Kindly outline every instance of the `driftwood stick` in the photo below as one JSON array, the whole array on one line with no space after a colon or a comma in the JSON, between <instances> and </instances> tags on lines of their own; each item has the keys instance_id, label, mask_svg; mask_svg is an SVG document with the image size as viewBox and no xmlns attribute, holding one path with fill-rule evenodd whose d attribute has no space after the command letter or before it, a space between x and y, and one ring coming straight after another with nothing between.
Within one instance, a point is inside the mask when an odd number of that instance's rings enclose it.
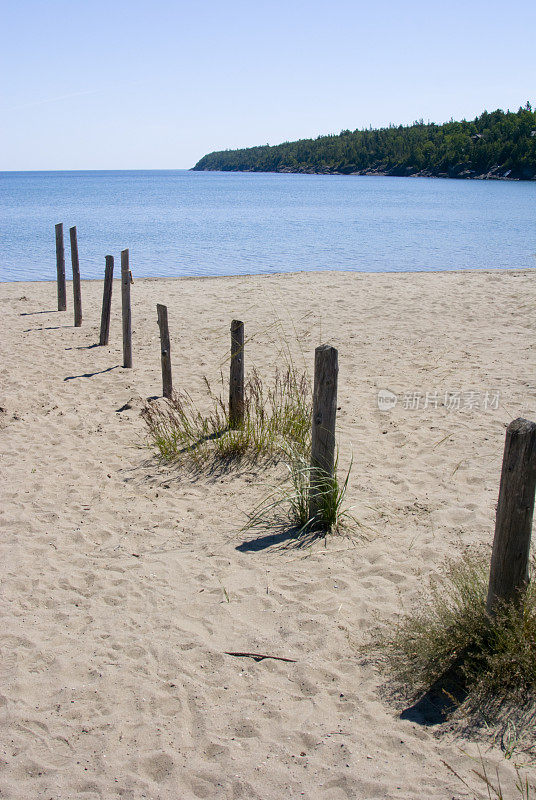
<instances>
[{"instance_id":1,"label":"driftwood stick","mask_svg":"<svg viewBox=\"0 0 536 800\"><path fill-rule=\"evenodd\" d=\"M496 517L496 521L487 600L487 611L492 614L501 604L518 600L528 584L530 547L536 484L536 423L519 418L510 423L507 428Z\"/></svg>"},{"instance_id":2,"label":"driftwood stick","mask_svg":"<svg viewBox=\"0 0 536 800\"><path fill-rule=\"evenodd\" d=\"M77 240L77 232L76 227L70 227L71 258L73 279L74 318L74 323L75 327L80 327L82 323L81 285L80 280L79 260Z\"/></svg>"},{"instance_id":3,"label":"driftwood stick","mask_svg":"<svg viewBox=\"0 0 536 800\"><path fill-rule=\"evenodd\" d=\"M66 289L65 266L64 244L63 233L63 223L57 223L55 227L56 259L57 267L57 289L58 311L66 311Z\"/></svg>"},{"instance_id":4,"label":"driftwood stick","mask_svg":"<svg viewBox=\"0 0 536 800\"><path fill-rule=\"evenodd\" d=\"M157 304L158 323L160 332L161 354L162 381L163 387L163 396L167 398L172 398L172 373L170 351L170 339L169 335L167 307L165 305Z\"/></svg>"},{"instance_id":5,"label":"driftwood stick","mask_svg":"<svg viewBox=\"0 0 536 800\"><path fill-rule=\"evenodd\" d=\"M122 298L122 321L123 343L123 367L128 368L132 368L132 332L131 309L130 293L131 275L129 268L129 250L126 249L121 252L121 276Z\"/></svg>"},{"instance_id":6,"label":"driftwood stick","mask_svg":"<svg viewBox=\"0 0 536 800\"><path fill-rule=\"evenodd\" d=\"M105 271L101 320L99 345L103 346L108 344L109 336L110 319L111 311L111 303L113 283L114 259L110 254L105 257Z\"/></svg>"},{"instance_id":7,"label":"driftwood stick","mask_svg":"<svg viewBox=\"0 0 536 800\"><path fill-rule=\"evenodd\" d=\"M264 654L255 653L249 652L241 652L225 651L225 654L236 657L249 657L259 661L265 659L270 659L277 660L285 662L293 663L297 663L297 660L288 658Z\"/></svg>"},{"instance_id":8,"label":"driftwood stick","mask_svg":"<svg viewBox=\"0 0 536 800\"><path fill-rule=\"evenodd\" d=\"M243 424L245 407L244 386L244 323L234 319L231 324L231 351L230 374L229 399L229 425L232 430L238 428Z\"/></svg>"},{"instance_id":9,"label":"driftwood stick","mask_svg":"<svg viewBox=\"0 0 536 800\"><path fill-rule=\"evenodd\" d=\"M334 475L335 457L335 435L337 400L338 350L328 345L321 345L315 349L315 359L312 426L311 464L309 502L309 519L316 519L320 528L322 524L322 494L329 490L329 484Z\"/></svg>"}]
</instances>

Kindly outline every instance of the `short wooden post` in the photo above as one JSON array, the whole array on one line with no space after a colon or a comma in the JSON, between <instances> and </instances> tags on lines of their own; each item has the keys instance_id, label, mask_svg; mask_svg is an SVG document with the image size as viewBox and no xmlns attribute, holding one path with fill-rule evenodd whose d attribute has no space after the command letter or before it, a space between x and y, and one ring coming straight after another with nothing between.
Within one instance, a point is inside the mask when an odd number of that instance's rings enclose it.
<instances>
[{"instance_id":1,"label":"short wooden post","mask_svg":"<svg viewBox=\"0 0 536 800\"><path fill-rule=\"evenodd\" d=\"M167 307L165 305L157 304L158 324L160 332L161 354L162 381L163 385L163 396L167 398L172 398L172 376L170 352L170 339L169 335Z\"/></svg>"},{"instance_id":2,"label":"short wooden post","mask_svg":"<svg viewBox=\"0 0 536 800\"><path fill-rule=\"evenodd\" d=\"M131 274L129 268L129 250L126 249L121 252L121 275L122 297L122 321L123 343L123 367L128 368L132 368L132 332L130 292Z\"/></svg>"},{"instance_id":3,"label":"short wooden post","mask_svg":"<svg viewBox=\"0 0 536 800\"><path fill-rule=\"evenodd\" d=\"M62 311L66 310L66 289L65 266L63 230L63 224L58 222L55 226L56 255L57 269L57 287L58 311Z\"/></svg>"},{"instance_id":4,"label":"short wooden post","mask_svg":"<svg viewBox=\"0 0 536 800\"><path fill-rule=\"evenodd\" d=\"M245 401L244 392L244 322L237 320L233 320L231 324L231 351L230 374L229 399L229 425L231 429L235 429L241 426L244 420Z\"/></svg>"},{"instance_id":5,"label":"short wooden post","mask_svg":"<svg viewBox=\"0 0 536 800\"><path fill-rule=\"evenodd\" d=\"M309 500L309 519L316 520L315 526L322 526L322 495L329 487L329 482L334 475L335 459L335 436L337 401L338 355L337 349L327 345L321 345L315 349L315 361L312 424L311 466Z\"/></svg>"},{"instance_id":6,"label":"short wooden post","mask_svg":"<svg viewBox=\"0 0 536 800\"><path fill-rule=\"evenodd\" d=\"M77 239L77 231L75 226L70 228L71 261L72 265L73 281L74 315L74 323L75 327L80 327L82 323L82 315L81 292L79 261Z\"/></svg>"},{"instance_id":7,"label":"short wooden post","mask_svg":"<svg viewBox=\"0 0 536 800\"><path fill-rule=\"evenodd\" d=\"M497 509L494 540L491 560L487 604L488 613L493 613L501 603L515 601L527 586L529 578L529 557L536 484L536 423L519 418L511 422L507 429Z\"/></svg>"},{"instance_id":8,"label":"short wooden post","mask_svg":"<svg viewBox=\"0 0 536 800\"><path fill-rule=\"evenodd\" d=\"M114 257L108 254L105 258L105 271L103 297L99 345L103 346L108 344L109 336L110 319L111 311L111 303L113 283Z\"/></svg>"}]
</instances>

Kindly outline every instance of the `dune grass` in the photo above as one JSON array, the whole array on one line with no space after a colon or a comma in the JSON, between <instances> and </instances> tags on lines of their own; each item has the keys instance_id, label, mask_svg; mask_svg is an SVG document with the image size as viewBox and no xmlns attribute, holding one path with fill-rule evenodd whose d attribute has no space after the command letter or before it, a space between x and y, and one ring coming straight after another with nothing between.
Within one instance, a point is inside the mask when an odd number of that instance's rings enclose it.
<instances>
[{"instance_id":1,"label":"dune grass","mask_svg":"<svg viewBox=\"0 0 536 800\"><path fill-rule=\"evenodd\" d=\"M310 496L313 471L308 457L298 450L287 447L285 462L288 480L273 487L261 502L249 515L243 530L271 527L291 531L294 537L309 539L340 531L352 522L357 522L344 504L353 462L349 466L343 481L338 478L338 453L333 475L319 476L316 471L314 477L316 491L319 495L318 513L312 517L310 511Z\"/></svg>"},{"instance_id":2,"label":"dune grass","mask_svg":"<svg viewBox=\"0 0 536 800\"><path fill-rule=\"evenodd\" d=\"M462 561L450 562L439 577L430 582L429 588L415 609L403 617L393 632L381 633L376 640L389 673L406 694L417 696L448 674L463 691L463 705L466 713L479 715L488 721L498 720L510 710L519 711L528 718L536 707L536 588L532 581L517 603L501 606L492 618L485 609L488 580L488 560L480 556L467 556Z\"/></svg>"},{"instance_id":3,"label":"dune grass","mask_svg":"<svg viewBox=\"0 0 536 800\"><path fill-rule=\"evenodd\" d=\"M484 787L488 800L536 800L536 785L533 779L528 776L518 765L514 766L515 774L516 778L515 783L515 794L506 794L502 784L498 768L495 768L495 775L490 774L481 753L478 760L478 767L472 769L471 771L478 779ZM446 762L442 761L445 767L474 795L468 782L462 775Z\"/></svg>"},{"instance_id":4,"label":"dune grass","mask_svg":"<svg viewBox=\"0 0 536 800\"><path fill-rule=\"evenodd\" d=\"M271 385L266 385L254 369L245 383L245 404L244 423L234 430L230 428L228 407L224 399L224 381L222 375L220 391L216 393L205 377L205 412L201 411L190 395L185 392L175 393L171 399L147 402L141 413L148 427L150 445L156 449L161 458L167 461L180 461L197 470L226 468L241 461L268 462L285 462L287 478L271 489L266 497L249 515L244 529L267 527L292 528L298 537L308 534L322 535L340 530L352 517L344 505L352 464L341 482L338 476L338 462L332 476L326 475L324 481L315 474L315 485L320 496L319 512L313 518L309 514L309 503L312 469L310 465L312 396L310 380L306 372L300 372L291 364L283 372L276 371Z\"/></svg>"},{"instance_id":5,"label":"dune grass","mask_svg":"<svg viewBox=\"0 0 536 800\"><path fill-rule=\"evenodd\" d=\"M284 364L284 369L276 369L270 383L264 380L254 367L245 381L244 422L236 427L230 425L226 383L221 372L219 385L216 390L205 376L205 395L196 400L187 391L175 392L170 400L159 399L145 404L142 414L148 428L148 442L164 461L178 461L197 471L226 471L241 463L285 463L287 479L280 482L248 517L245 529L265 527L293 528L297 536L314 532L321 535L338 530L353 518L343 505L352 465L341 482L337 475L337 463L333 475L319 481L316 474L315 486L319 487L321 501L319 511L314 518L310 518L311 448L312 383L307 369L302 339L310 336L310 330L299 337L292 319L285 326L275 313L273 323L256 333L256 337L268 337L274 352L275 363ZM296 367L296 353L303 368ZM294 333L290 340L287 335L288 329Z\"/></svg>"},{"instance_id":6,"label":"dune grass","mask_svg":"<svg viewBox=\"0 0 536 800\"><path fill-rule=\"evenodd\" d=\"M227 462L243 458L253 459L279 460L289 444L303 454L307 454L310 447L311 387L307 374L290 365L283 372L276 370L272 383L268 386L254 369L245 382L244 423L235 429L230 428L228 407L223 398L224 383L222 376L220 393L216 393L205 377L206 395L204 399L207 411L201 411L191 396L187 392L174 393L172 400L162 402L148 402L141 412L148 426L150 442L164 460L185 459L201 468L211 461Z\"/></svg>"}]
</instances>

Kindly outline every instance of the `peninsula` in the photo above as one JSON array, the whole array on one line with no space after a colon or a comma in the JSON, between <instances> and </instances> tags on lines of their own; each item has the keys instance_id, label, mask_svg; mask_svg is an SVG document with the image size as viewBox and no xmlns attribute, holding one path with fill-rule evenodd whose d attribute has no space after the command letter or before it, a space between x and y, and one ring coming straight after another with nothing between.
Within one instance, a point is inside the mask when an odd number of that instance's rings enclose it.
<instances>
[{"instance_id":1,"label":"peninsula","mask_svg":"<svg viewBox=\"0 0 536 800\"><path fill-rule=\"evenodd\" d=\"M490 112L485 111L473 120L450 121L440 125L420 120L408 126L396 125L378 129L344 130L337 134L279 144L213 152L200 159L192 169L203 171L241 171L321 174L416 176L508 180L536 180L536 113L528 102L516 112L497 110Z\"/></svg>"}]
</instances>

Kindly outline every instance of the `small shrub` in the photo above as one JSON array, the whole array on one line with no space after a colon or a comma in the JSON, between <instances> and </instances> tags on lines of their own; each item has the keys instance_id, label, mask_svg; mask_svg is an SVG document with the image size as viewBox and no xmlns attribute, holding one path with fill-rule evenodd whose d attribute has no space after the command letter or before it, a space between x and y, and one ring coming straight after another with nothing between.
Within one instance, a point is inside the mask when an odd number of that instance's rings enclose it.
<instances>
[{"instance_id":1,"label":"small shrub","mask_svg":"<svg viewBox=\"0 0 536 800\"><path fill-rule=\"evenodd\" d=\"M411 694L416 695L449 673L454 673L466 696L465 704L468 710L486 710L486 714L499 714L508 709L531 709L536 704L536 588L532 582L517 604L503 605L492 618L485 609L488 579L487 562L480 558L468 557L460 562L450 562L441 577L432 581L428 595L421 600L417 609L403 618L393 634L381 634L376 642L384 656L387 668L400 686L406 686Z\"/></svg>"}]
</instances>

